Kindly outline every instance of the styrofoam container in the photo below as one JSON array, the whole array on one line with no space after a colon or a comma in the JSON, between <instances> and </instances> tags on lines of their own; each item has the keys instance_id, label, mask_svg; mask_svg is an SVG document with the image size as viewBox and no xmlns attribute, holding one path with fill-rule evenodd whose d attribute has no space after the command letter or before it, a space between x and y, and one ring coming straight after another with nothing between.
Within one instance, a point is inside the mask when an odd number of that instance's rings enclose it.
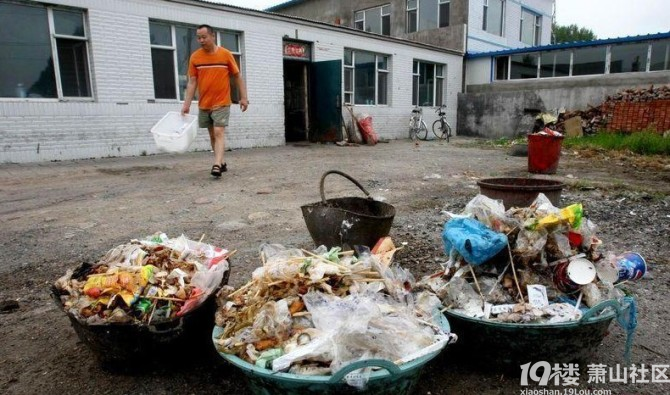
<instances>
[{"instance_id":1,"label":"styrofoam container","mask_svg":"<svg viewBox=\"0 0 670 395\"><path fill-rule=\"evenodd\" d=\"M187 151L190 146L196 138L198 126L197 123L197 116L189 114L182 115L178 112L168 112L160 121L153 126L151 130L158 149L162 151L182 153Z\"/></svg>"}]
</instances>

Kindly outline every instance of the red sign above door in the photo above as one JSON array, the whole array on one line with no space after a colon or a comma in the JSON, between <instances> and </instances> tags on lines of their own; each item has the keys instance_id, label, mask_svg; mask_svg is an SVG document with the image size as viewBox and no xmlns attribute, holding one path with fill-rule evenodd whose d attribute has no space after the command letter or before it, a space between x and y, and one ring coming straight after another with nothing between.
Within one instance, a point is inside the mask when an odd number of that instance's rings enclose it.
<instances>
[{"instance_id":1,"label":"red sign above door","mask_svg":"<svg viewBox=\"0 0 670 395\"><path fill-rule=\"evenodd\" d=\"M290 58L296 58L306 60L310 60L310 47L308 43L288 42L283 42L283 56Z\"/></svg>"}]
</instances>

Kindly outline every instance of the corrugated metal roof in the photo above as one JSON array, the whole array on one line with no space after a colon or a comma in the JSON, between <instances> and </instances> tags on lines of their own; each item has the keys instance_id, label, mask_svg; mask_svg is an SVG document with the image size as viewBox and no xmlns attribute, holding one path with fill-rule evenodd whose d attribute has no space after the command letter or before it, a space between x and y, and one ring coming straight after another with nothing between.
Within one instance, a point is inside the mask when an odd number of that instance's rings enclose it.
<instances>
[{"instance_id":1,"label":"corrugated metal roof","mask_svg":"<svg viewBox=\"0 0 670 395\"><path fill-rule=\"evenodd\" d=\"M473 53L466 53L466 59L485 57L492 57L524 53L563 49L567 49L592 46L615 44L670 38L670 32L658 33L644 35L620 37L618 38L602 39L587 41L580 41L540 46L511 49L487 52Z\"/></svg>"},{"instance_id":2,"label":"corrugated metal roof","mask_svg":"<svg viewBox=\"0 0 670 395\"><path fill-rule=\"evenodd\" d=\"M237 6L220 2L221 1L205 0L194 0L197 1L202 2L210 4L222 5L231 7L235 8L239 8L247 10L259 11L270 12L281 9L285 7L290 6L304 2L305 0L291 0L269 7L265 9L261 10L254 9L241 6Z\"/></svg>"},{"instance_id":3,"label":"corrugated metal roof","mask_svg":"<svg viewBox=\"0 0 670 395\"><path fill-rule=\"evenodd\" d=\"M285 8L286 7L296 5L304 2L307 0L290 0L279 4L266 8L266 11L274 11Z\"/></svg>"}]
</instances>

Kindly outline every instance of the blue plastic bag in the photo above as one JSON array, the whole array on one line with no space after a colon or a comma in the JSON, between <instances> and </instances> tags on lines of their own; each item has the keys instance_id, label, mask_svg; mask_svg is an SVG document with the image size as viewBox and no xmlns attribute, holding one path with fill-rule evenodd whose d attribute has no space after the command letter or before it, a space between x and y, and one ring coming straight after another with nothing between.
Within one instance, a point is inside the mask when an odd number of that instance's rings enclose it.
<instances>
[{"instance_id":1,"label":"blue plastic bag","mask_svg":"<svg viewBox=\"0 0 670 395\"><path fill-rule=\"evenodd\" d=\"M442 235L446 253L450 254L453 248L471 265L479 265L489 260L507 246L507 235L493 231L477 220L469 218L454 218L446 223Z\"/></svg>"}]
</instances>

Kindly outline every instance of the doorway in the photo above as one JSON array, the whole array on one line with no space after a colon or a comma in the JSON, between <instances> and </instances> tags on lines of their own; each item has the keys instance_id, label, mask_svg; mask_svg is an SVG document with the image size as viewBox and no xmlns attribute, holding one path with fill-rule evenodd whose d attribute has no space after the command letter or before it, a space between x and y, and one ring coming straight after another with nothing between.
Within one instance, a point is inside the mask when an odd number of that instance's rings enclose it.
<instances>
[{"instance_id":1,"label":"doorway","mask_svg":"<svg viewBox=\"0 0 670 395\"><path fill-rule=\"evenodd\" d=\"M309 88L308 84L309 78L309 63L304 61L296 60L285 60L283 61L284 79L284 96L285 136L286 142L298 142L308 140L309 120Z\"/></svg>"}]
</instances>

